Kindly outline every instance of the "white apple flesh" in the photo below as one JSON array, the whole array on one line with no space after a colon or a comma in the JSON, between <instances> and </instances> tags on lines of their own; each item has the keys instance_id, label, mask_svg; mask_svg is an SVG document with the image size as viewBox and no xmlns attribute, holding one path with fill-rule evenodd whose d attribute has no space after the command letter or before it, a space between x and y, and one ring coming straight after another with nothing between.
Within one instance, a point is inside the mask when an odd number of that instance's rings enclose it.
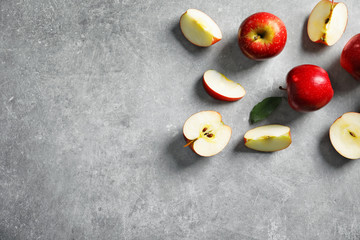
<instances>
[{"instance_id":1,"label":"white apple flesh","mask_svg":"<svg viewBox=\"0 0 360 240\"><path fill-rule=\"evenodd\" d=\"M344 114L333 123L330 128L329 132L330 140L333 146L338 153L344 157L350 159L360 159L360 113L349 112Z\"/></svg>"},{"instance_id":2,"label":"white apple flesh","mask_svg":"<svg viewBox=\"0 0 360 240\"><path fill-rule=\"evenodd\" d=\"M208 93L210 95L215 98L219 100L228 101L236 101L244 97L244 96L246 92L245 90L240 84L233 81L229 79L222 74L214 70L209 70L204 73L203 78L203 84L205 89Z\"/></svg>"},{"instance_id":3,"label":"white apple flesh","mask_svg":"<svg viewBox=\"0 0 360 240\"><path fill-rule=\"evenodd\" d=\"M336 43L341 37L345 30L347 23L348 17L348 13L347 8L345 4L341 2L337 3L332 1L326 0L321 0L314 8L309 16L307 28L308 35L311 41L316 42L322 43L330 46Z\"/></svg>"},{"instance_id":4,"label":"white apple flesh","mask_svg":"<svg viewBox=\"0 0 360 240\"><path fill-rule=\"evenodd\" d=\"M201 11L196 9L189 9L180 17L180 26L181 30L185 37L188 40L195 45L202 47L206 47L210 46L214 44L222 39L222 34L220 29L216 23L207 15Z\"/></svg>"},{"instance_id":5,"label":"white apple flesh","mask_svg":"<svg viewBox=\"0 0 360 240\"><path fill-rule=\"evenodd\" d=\"M262 126L249 130L244 136L245 146L251 149L264 152L272 152L281 150L286 148L290 145L292 141L291 139L290 128L286 126L280 125L266 125Z\"/></svg>"},{"instance_id":6,"label":"white apple flesh","mask_svg":"<svg viewBox=\"0 0 360 240\"><path fill-rule=\"evenodd\" d=\"M183 134L187 142L185 147L189 146L194 152L201 156L208 157L212 156L222 151L228 143L231 137L232 132L231 128L223 123L220 113L213 111L203 111L195 114L188 118L185 123L183 127Z\"/></svg>"}]
</instances>

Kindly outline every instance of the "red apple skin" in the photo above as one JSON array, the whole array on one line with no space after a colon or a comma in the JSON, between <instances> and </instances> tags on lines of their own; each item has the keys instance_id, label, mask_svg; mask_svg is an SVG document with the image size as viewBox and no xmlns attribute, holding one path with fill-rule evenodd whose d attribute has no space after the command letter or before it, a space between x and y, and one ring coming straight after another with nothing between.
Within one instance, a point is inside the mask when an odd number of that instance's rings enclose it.
<instances>
[{"instance_id":1,"label":"red apple skin","mask_svg":"<svg viewBox=\"0 0 360 240\"><path fill-rule=\"evenodd\" d=\"M238 33L238 43L240 48L244 55L254 60L263 60L274 57L281 53L285 46L287 39L287 31L285 25L280 18L270 13L264 12L260 12L254 14L250 16L242 22L239 28Z\"/></svg>"},{"instance_id":2,"label":"red apple skin","mask_svg":"<svg viewBox=\"0 0 360 240\"><path fill-rule=\"evenodd\" d=\"M332 98L334 93L328 74L325 70L318 66L314 65L301 65L292 69L288 74L286 80L287 84L287 88L288 100L290 106L295 110L301 112L308 112L317 110L321 108L327 104Z\"/></svg>"},{"instance_id":3,"label":"red apple skin","mask_svg":"<svg viewBox=\"0 0 360 240\"><path fill-rule=\"evenodd\" d=\"M216 92L211 89L207 84L203 76L203 85L207 93L214 98L219 100L233 102L231 101L236 101L241 99L244 97L237 98L233 98L227 97Z\"/></svg>"},{"instance_id":4,"label":"red apple skin","mask_svg":"<svg viewBox=\"0 0 360 240\"><path fill-rule=\"evenodd\" d=\"M360 81L360 33L351 38L347 43L343 49L340 59L340 63L343 68L353 76L356 80Z\"/></svg>"}]
</instances>

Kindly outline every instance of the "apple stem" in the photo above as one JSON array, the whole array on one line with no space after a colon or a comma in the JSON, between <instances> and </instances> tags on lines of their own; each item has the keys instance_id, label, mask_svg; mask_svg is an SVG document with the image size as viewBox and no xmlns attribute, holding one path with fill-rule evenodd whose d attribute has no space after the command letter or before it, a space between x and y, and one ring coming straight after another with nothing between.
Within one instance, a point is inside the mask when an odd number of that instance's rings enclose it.
<instances>
[{"instance_id":1,"label":"apple stem","mask_svg":"<svg viewBox=\"0 0 360 240\"><path fill-rule=\"evenodd\" d=\"M192 140L185 145L184 144L184 148L189 146L190 145L196 140L198 139L193 139L195 140Z\"/></svg>"},{"instance_id":2,"label":"apple stem","mask_svg":"<svg viewBox=\"0 0 360 240\"><path fill-rule=\"evenodd\" d=\"M334 0L332 0L331 3L331 12L333 10L334 6ZM331 16L331 13L330 14Z\"/></svg>"},{"instance_id":3,"label":"apple stem","mask_svg":"<svg viewBox=\"0 0 360 240\"><path fill-rule=\"evenodd\" d=\"M281 87L283 86L279 86L280 91L281 90L285 90L286 92L287 88L285 88Z\"/></svg>"}]
</instances>

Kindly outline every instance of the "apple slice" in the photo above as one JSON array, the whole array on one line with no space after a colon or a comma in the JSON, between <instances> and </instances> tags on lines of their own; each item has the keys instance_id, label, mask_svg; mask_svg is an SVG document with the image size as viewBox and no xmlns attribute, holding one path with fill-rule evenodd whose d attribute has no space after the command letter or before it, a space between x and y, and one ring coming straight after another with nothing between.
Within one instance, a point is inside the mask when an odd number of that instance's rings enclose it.
<instances>
[{"instance_id":1,"label":"apple slice","mask_svg":"<svg viewBox=\"0 0 360 240\"><path fill-rule=\"evenodd\" d=\"M208 93L210 95L215 98L219 100L228 101L236 101L240 99L244 96L246 92L244 88L239 84L227 78L222 74L214 70L209 70L204 73L203 78L203 84L205 89Z\"/></svg>"},{"instance_id":2,"label":"apple slice","mask_svg":"<svg viewBox=\"0 0 360 240\"><path fill-rule=\"evenodd\" d=\"M322 43L330 46L336 43L341 37L345 30L347 23L348 17L348 13L347 8L345 4L341 2L337 3L333 1L325 0L321 0L314 8L309 16L307 28L308 35L311 41L316 42Z\"/></svg>"},{"instance_id":3,"label":"apple slice","mask_svg":"<svg viewBox=\"0 0 360 240\"><path fill-rule=\"evenodd\" d=\"M202 47L206 47L210 46L214 44L222 39L222 34L220 29L216 23L207 15L201 11L196 9L189 9L180 17L180 26L181 30L184 35L189 41L195 45Z\"/></svg>"},{"instance_id":4,"label":"apple slice","mask_svg":"<svg viewBox=\"0 0 360 240\"><path fill-rule=\"evenodd\" d=\"M244 136L245 146L251 149L264 152L272 152L281 150L286 148L292 143L291 139L290 128L286 126L280 125L267 125L259 127L249 130Z\"/></svg>"},{"instance_id":5,"label":"apple slice","mask_svg":"<svg viewBox=\"0 0 360 240\"><path fill-rule=\"evenodd\" d=\"M222 151L228 143L230 139L232 132L231 128L223 123L220 113L213 111L202 111L193 115L187 119L183 127L183 134L187 142L187 143L184 147L190 146L191 149L196 153L201 156L207 157L212 156Z\"/></svg>"},{"instance_id":6,"label":"apple slice","mask_svg":"<svg viewBox=\"0 0 360 240\"><path fill-rule=\"evenodd\" d=\"M338 153L344 157L350 159L360 159L360 113L349 112L344 114L335 121L331 126L329 132L330 140L333 146Z\"/></svg>"}]
</instances>

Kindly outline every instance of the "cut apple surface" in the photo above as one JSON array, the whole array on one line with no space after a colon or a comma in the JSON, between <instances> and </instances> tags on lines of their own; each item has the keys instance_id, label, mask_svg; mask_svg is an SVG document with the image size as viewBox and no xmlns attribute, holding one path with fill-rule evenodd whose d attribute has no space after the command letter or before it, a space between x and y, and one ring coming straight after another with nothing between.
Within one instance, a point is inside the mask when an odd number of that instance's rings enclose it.
<instances>
[{"instance_id":1,"label":"cut apple surface","mask_svg":"<svg viewBox=\"0 0 360 240\"><path fill-rule=\"evenodd\" d=\"M244 88L239 84L227 78L222 74L214 70L209 70L204 73L203 78L203 84L205 89L208 93L210 95L215 98L219 100L228 101L236 101L244 97L245 93L246 93Z\"/></svg>"},{"instance_id":2,"label":"cut apple surface","mask_svg":"<svg viewBox=\"0 0 360 240\"><path fill-rule=\"evenodd\" d=\"M315 42L319 42L330 46L336 43L341 37L345 30L347 23L348 17L348 13L347 8L345 4L341 2L338 3L327 0L321 0L314 8L309 16L307 28L308 35L311 41Z\"/></svg>"},{"instance_id":3,"label":"cut apple surface","mask_svg":"<svg viewBox=\"0 0 360 240\"><path fill-rule=\"evenodd\" d=\"M207 15L201 11L196 9L189 9L180 17L180 27L182 32L187 39L192 43L198 46L204 47L208 47L222 39L222 34L220 29L216 23Z\"/></svg>"},{"instance_id":4,"label":"cut apple surface","mask_svg":"<svg viewBox=\"0 0 360 240\"><path fill-rule=\"evenodd\" d=\"M292 143L291 139L290 128L286 126L280 125L267 125L259 127L249 130L244 136L245 146L251 149L264 152L272 152L281 150L286 148Z\"/></svg>"},{"instance_id":5,"label":"cut apple surface","mask_svg":"<svg viewBox=\"0 0 360 240\"><path fill-rule=\"evenodd\" d=\"M203 111L195 114L188 118L185 123L183 127L183 134L187 142L185 146L189 146L194 152L201 156L207 157L212 156L222 151L228 143L230 139L232 132L231 128L223 123L220 113L213 111Z\"/></svg>"},{"instance_id":6,"label":"cut apple surface","mask_svg":"<svg viewBox=\"0 0 360 240\"><path fill-rule=\"evenodd\" d=\"M333 146L338 153L344 157L350 159L360 159L360 113L349 112L344 114L333 123L330 128L329 133L330 139Z\"/></svg>"}]
</instances>

